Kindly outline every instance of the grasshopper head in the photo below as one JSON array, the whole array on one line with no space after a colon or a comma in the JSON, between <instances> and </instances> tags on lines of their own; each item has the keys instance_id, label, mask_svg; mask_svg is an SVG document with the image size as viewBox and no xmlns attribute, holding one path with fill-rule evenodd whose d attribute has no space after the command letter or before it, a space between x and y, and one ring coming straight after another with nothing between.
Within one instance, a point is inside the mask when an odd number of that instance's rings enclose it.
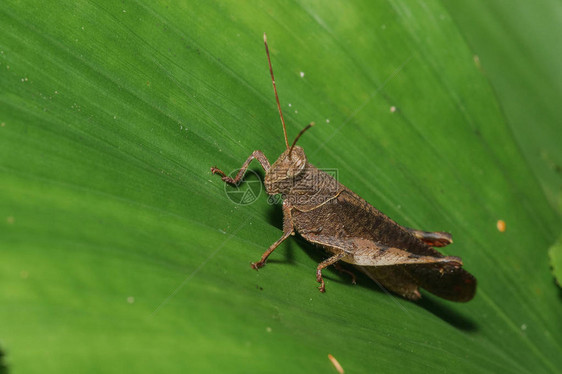
<instances>
[{"instance_id":1,"label":"grasshopper head","mask_svg":"<svg viewBox=\"0 0 562 374\"><path fill-rule=\"evenodd\" d=\"M264 184L269 195L280 193L288 193L302 174L307 164L307 159L302 147L298 146L295 146L290 149L285 150L281 156L277 159L266 174Z\"/></svg>"}]
</instances>

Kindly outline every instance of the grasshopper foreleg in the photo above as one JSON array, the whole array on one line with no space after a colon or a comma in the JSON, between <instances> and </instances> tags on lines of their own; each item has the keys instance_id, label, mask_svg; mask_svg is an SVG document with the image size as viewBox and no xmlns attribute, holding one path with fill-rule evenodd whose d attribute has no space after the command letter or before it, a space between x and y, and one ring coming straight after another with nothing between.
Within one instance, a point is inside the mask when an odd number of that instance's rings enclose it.
<instances>
[{"instance_id":1,"label":"grasshopper foreleg","mask_svg":"<svg viewBox=\"0 0 562 374\"><path fill-rule=\"evenodd\" d=\"M259 261L251 264L252 268L256 269L256 270L264 266L266 261L269 256L277 247L280 244L286 239L294 232L294 228L292 220L291 212L291 208L290 204L284 201L283 204L283 212L284 216L283 223L283 233L282 237L272 244L268 250L264 253Z\"/></svg>"},{"instance_id":2,"label":"grasshopper foreleg","mask_svg":"<svg viewBox=\"0 0 562 374\"><path fill-rule=\"evenodd\" d=\"M255 159L259 162L266 172L270 169L270 163L262 151L257 150L252 153L244 163L237 174L235 178L232 178L228 176L221 170L215 167L211 167L211 171L213 174L217 174L221 175L223 181L237 186L240 181L245 173L251 161Z\"/></svg>"}]
</instances>

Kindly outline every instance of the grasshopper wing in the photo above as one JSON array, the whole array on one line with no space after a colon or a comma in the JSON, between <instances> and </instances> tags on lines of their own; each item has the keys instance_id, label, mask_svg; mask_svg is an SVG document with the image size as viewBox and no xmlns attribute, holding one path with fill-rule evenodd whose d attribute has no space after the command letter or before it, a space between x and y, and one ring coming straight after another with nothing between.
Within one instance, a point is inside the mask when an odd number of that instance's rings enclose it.
<instances>
[{"instance_id":1,"label":"grasshopper wing","mask_svg":"<svg viewBox=\"0 0 562 374\"><path fill-rule=\"evenodd\" d=\"M293 208L293 220L296 230L307 240L327 248L343 250L347 255L342 261L354 264L384 287L409 299L420 299L419 286L436 295L452 301L468 301L473 297L476 287L476 280L471 274L462 269L462 261L457 257L446 257L412 234L411 230L400 225L375 208L350 190L342 186L342 191L332 199L314 208L300 211L298 207Z\"/></svg>"}]
</instances>

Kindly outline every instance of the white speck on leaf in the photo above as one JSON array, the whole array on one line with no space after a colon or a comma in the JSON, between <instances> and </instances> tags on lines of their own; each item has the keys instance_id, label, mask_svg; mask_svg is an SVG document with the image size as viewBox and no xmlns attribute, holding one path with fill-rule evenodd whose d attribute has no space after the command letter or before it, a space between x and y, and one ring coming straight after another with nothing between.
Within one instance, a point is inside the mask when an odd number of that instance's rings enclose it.
<instances>
[{"instance_id":1,"label":"white speck on leaf","mask_svg":"<svg viewBox=\"0 0 562 374\"><path fill-rule=\"evenodd\" d=\"M482 68L480 60L478 55L474 55L473 58L475 64L477 68L481 70Z\"/></svg>"}]
</instances>

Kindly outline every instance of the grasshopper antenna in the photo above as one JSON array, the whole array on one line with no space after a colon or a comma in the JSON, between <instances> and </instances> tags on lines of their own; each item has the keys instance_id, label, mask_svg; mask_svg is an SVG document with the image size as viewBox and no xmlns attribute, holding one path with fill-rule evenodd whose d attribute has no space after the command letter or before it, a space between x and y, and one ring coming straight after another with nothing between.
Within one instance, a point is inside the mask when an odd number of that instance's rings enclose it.
<instances>
[{"instance_id":1,"label":"grasshopper antenna","mask_svg":"<svg viewBox=\"0 0 562 374\"><path fill-rule=\"evenodd\" d=\"M266 34L264 32L264 42L268 61L269 65L270 72L276 100L278 109L283 127L285 141L287 149L289 148L288 140L287 136L286 127L279 100L276 87L271 61L268 47Z\"/></svg>"},{"instance_id":2,"label":"grasshopper antenna","mask_svg":"<svg viewBox=\"0 0 562 374\"><path fill-rule=\"evenodd\" d=\"M309 123L304 129L302 129L296 137L291 146L289 152L288 156L290 160L290 158L291 154L294 147L299 139L304 133L305 132L313 126L316 124L313 122Z\"/></svg>"}]
</instances>

